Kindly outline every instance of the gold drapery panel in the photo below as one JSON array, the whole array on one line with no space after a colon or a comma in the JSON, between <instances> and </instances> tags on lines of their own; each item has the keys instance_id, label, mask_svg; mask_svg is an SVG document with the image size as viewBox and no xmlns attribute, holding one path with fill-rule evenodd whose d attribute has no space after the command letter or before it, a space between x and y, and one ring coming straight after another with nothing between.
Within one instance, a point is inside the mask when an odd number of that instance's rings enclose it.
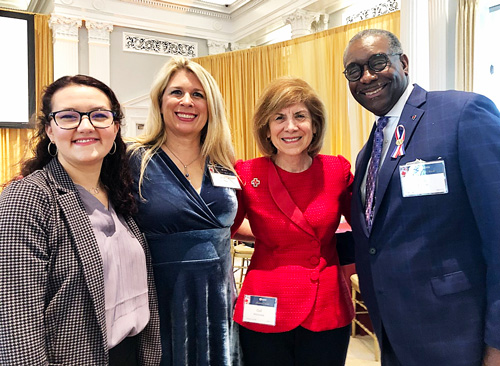
<instances>
[{"instance_id":1,"label":"gold drapery panel","mask_svg":"<svg viewBox=\"0 0 500 366\"><path fill-rule=\"evenodd\" d=\"M53 82L53 49L52 32L49 26L50 15L35 14L35 57L36 79L36 111L40 110L41 104L41 96L45 87Z\"/></svg>"},{"instance_id":2,"label":"gold drapery panel","mask_svg":"<svg viewBox=\"0 0 500 366\"><path fill-rule=\"evenodd\" d=\"M360 107L350 95L347 82L343 74L343 52L349 41L359 30L370 28L379 28L388 30L398 35L400 30L400 11L344 26L343 26L288 41L270 45L194 59L207 69L217 81L224 97L237 158L245 160L259 156L252 132L252 115L256 101L264 87L272 80L281 76L290 75L302 78L308 82L319 94L326 106L328 117L324 144L322 154L342 154L352 162L359 150L365 142L373 123L373 115Z\"/></svg>"},{"instance_id":3,"label":"gold drapery panel","mask_svg":"<svg viewBox=\"0 0 500 366\"><path fill-rule=\"evenodd\" d=\"M474 57L474 42L475 20L478 9L478 0L459 0L457 12L456 33L456 63L455 88L458 90L469 91L473 91L473 79Z\"/></svg>"},{"instance_id":4,"label":"gold drapery panel","mask_svg":"<svg viewBox=\"0 0 500 366\"><path fill-rule=\"evenodd\" d=\"M36 109L38 112L39 108L41 95L44 87L53 81L53 61L52 34L48 24L50 15L43 15L35 14L34 19L35 43L35 50L36 100ZM32 134L33 129L0 128L0 162L1 166L0 177L0 184L6 182L14 177L19 171L19 161L24 158L27 151L28 142Z\"/></svg>"}]
</instances>

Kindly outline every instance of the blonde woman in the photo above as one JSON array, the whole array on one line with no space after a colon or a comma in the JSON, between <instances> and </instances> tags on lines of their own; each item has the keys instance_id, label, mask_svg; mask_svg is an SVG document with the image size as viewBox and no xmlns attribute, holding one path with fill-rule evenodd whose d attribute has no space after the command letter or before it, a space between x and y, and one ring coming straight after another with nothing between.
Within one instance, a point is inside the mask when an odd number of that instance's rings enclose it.
<instances>
[{"instance_id":1,"label":"blonde woman","mask_svg":"<svg viewBox=\"0 0 500 366\"><path fill-rule=\"evenodd\" d=\"M161 70L152 86L150 111L146 124L146 131L130 145L132 166L139 209L136 219L150 246L158 292L163 356L161 365L233 365L232 329L231 321L235 296L230 254L230 231L237 209L235 189L238 183L233 171L234 157L229 128L225 116L222 96L213 77L198 64L185 58L172 58Z\"/></svg>"}]
</instances>

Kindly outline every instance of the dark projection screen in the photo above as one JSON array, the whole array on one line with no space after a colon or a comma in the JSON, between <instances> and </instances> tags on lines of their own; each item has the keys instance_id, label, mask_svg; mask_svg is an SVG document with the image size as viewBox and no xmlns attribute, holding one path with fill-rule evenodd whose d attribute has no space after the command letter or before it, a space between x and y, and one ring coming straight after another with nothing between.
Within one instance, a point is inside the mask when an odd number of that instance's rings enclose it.
<instances>
[{"instance_id":1,"label":"dark projection screen","mask_svg":"<svg viewBox=\"0 0 500 366\"><path fill-rule=\"evenodd\" d=\"M35 111L35 61L34 28L34 15L11 12L0 10L0 29L2 54L0 58L0 127L19 128L27 128L31 116Z\"/></svg>"}]
</instances>

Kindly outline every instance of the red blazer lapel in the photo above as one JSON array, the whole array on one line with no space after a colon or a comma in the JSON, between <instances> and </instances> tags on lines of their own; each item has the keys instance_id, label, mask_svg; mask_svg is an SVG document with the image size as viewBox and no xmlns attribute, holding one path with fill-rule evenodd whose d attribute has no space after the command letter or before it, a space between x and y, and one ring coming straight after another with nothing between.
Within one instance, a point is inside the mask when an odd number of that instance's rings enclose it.
<instances>
[{"instance_id":1,"label":"red blazer lapel","mask_svg":"<svg viewBox=\"0 0 500 366\"><path fill-rule=\"evenodd\" d=\"M286 216L302 230L309 235L317 239L314 231L305 218L301 210L297 207L286 188L283 184L280 178L273 162L269 159L268 164L268 179L269 189L271 196L278 207Z\"/></svg>"}]
</instances>

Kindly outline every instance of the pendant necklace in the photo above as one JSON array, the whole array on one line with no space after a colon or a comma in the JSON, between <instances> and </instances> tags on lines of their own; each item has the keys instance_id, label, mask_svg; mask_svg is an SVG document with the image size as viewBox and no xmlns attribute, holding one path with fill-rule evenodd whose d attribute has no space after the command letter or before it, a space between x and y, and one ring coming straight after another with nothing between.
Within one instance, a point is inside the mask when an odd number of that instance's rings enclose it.
<instances>
[{"instance_id":1,"label":"pendant necklace","mask_svg":"<svg viewBox=\"0 0 500 366\"><path fill-rule=\"evenodd\" d=\"M98 195L101 191L101 182L97 182L99 183L94 187L87 188L81 184L75 182L75 184L77 184L83 188L88 192L94 196Z\"/></svg>"},{"instance_id":2,"label":"pendant necklace","mask_svg":"<svg viewBox=\"0 0 500 366\"><path fill-rule=\"evenodd\" d=\"M88 188L88 189L84 187L88 192L95 196L99 194L100 192L100 190L99 185L95 187L92 187Z\"/></svg>"},{"instance_id":3,"label":"pendant necklace","mask_svg":"<svg viewBox=\"0 0 500 366\"><path fill-rule=\"evenodd\" d=\"M184 169L184 175L189 181L189 177L188 166L189 166L199 159L200 155L199 155L192 161L188 164L184 164L182 160L165 144L166 149L170 152L171 152L174 157L183 165Z\"/></svg>"}]
</instances>

